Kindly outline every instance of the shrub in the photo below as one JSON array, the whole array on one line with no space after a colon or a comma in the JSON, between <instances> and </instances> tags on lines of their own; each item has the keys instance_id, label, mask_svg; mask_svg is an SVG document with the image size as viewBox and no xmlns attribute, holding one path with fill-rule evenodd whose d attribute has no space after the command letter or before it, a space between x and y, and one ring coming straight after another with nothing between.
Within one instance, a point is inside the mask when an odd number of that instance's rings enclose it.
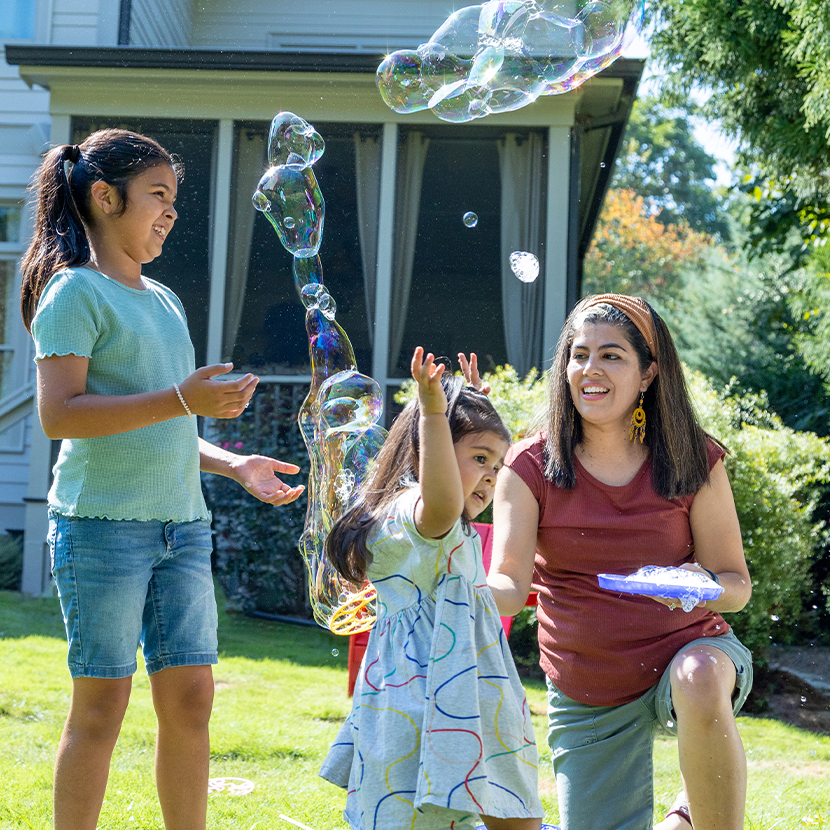
<instances>
[{"instance_id":1,"label":"shrub","mask_svg":"<svg viewBox=\"0 0 830 830\"><path fill-rule=\"evenodd\" d=\"M830 442L811 433L797 432L784 426L778 417L765 410L766 401L763 396L749 395L734 397L727 391L720 396L702 375L690 374L690 385L703 426L731 450L725 460L741 525L745 553L753 583L753 595L746 608L729 620L742 640L763 662L766 648L772 639L791 640L797 636L806 611L814 610L819 600L811 592L808 573L814 553L826 542L824 526L812 517L830 476Z\"/></svg>"},{"instance_id":2,"label":"shrub","mask_svg":"<svg viewBox=\"0 0 830 830\"><path fill-rule=\"evenodd\" d=\"M20 591L23 563L23 551L22 538L13 536L9 534L0 534L0 590Z\"/></svg>"},{"instance_id":3,"label":"shrub","mask_svg":"<svg viewBox=\"0 0 830 830\"><path fill-rule=\"evenodd\" d=\"M291 505L276 507L261 503L232 480L217 475L205 475L204 481L208 502L213 512L215 552L214 570L228 600L228 610L245 612L258 611L307 618L311 616L304 562L298 550L298 540L303 528L307 501L305 493ZM286 477L288 482L304 483L308 478L309 460L297 423L297 413L307 390L293 385L262 384L247 410L236 420L211 420L208 426L206 439L232 451L266 455L301 466L299 475Z\"/></svg>"}]
</instances>

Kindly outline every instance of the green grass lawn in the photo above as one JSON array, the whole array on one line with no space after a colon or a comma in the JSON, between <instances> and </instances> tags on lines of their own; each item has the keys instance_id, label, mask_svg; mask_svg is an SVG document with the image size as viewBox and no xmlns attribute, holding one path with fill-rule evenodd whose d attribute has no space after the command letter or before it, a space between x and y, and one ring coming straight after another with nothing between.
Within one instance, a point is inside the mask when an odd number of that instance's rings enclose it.
<instances>
[{"instance_id":1,"label":"green grass lawn","mask_svg":"<svg viewBox=\"0 0 830 830\"><path fill-rule=\"evenodd\" d=\"M215 667L216 697L212 725L211 777L242 777L256 784L250 795L211 794L208 826L217 830L289 829L293 826L278 819L281 812L317 830L343 828L344 793L316 776L329 743L351 707L346 692L348 642L316 627L300 627L226 615L220 610L220 663ZM51 778L55 750L69 702L71 683L65 663L66 646L57 600L31 600L7 591L0 596L0 828L47 828L51 821ZM749 792L745 829L830 828L830 739L769 720L745 717L739 720L749 762ZM162 827L152 774L155 725L147 679L141 666L135 678L131 703L113 759L111 775L99 827L156 830ZM543 759L539 783L549 822L558 822L557 801L545 743L545 698L543 684L531 680L526 686ZM655 819L661 819L680 787L675 741L659 738L655 751Z\"/></svg>"}]
</instances>

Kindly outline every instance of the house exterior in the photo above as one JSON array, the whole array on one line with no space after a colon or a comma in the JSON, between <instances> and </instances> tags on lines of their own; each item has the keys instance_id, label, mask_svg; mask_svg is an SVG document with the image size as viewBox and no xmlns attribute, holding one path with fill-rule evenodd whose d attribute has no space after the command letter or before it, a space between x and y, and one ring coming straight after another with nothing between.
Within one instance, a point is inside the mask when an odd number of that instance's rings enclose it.
<instances>
[{"instance_id":1,"label":"house exterior","mask_svg":"<svg viewBox=\"0 0 830 830\"><path fill-rule=\"evenodd\" d=\"M409 356L417 343L441 354L475 350L485 368L509 362L522 373L546 363L567 313L580 294L581 269L643 68L641 60L621 59L574 92L540 99L530 107L461 125L442 123L428 111L402 116L387 109L376 90L374 72L384 53L424 43L454 9L451 0L308 0L301 7L288 0L7 0L12 11L0 25L0 102L0 385L0 532L24 533L24 591L39 594L49 590L45 499L56 449L41 431L34 408L33 348L18 315L19 259L31 232L32 218L25 190L44 150L52 144L80 142L91 130L114 125L146 132L184 159L185 173L177 204L180 217L161 258L145 272L171 286L185 303L199 366L233 359L237 371L256 371L263 384L303 385L309 381L302 308L293 289L290 258L249 200L266 163L268 123L277 111L291 110L315 125L326 141L326 153L314 167L326 200L326 221L321 254L327 286L338 303L338 320L350 336L361 370L377 379L388 400L406 376ZM542 274L534 284L520 283L510 271L508 255L518 249L538 255ZM479 216L475 228L461 221L468 210Z\"/></svg>"}]
</instances>

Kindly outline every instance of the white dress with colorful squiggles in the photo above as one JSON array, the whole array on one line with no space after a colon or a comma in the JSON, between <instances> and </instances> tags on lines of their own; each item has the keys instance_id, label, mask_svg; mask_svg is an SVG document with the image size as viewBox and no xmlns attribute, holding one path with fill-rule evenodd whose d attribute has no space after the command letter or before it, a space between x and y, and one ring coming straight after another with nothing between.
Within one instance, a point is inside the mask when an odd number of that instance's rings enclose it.
<instances>
[{"instance_id":1,"label":"white dress with colorful squiggles","mask_svg":"<svg viewBox=\"0 0 830 830\"><path fill-rule=\"evenodd\" d=\"M495 602L486 584L480 538L474 530L465 534L460 520L443 539L424 539L415 528L414 512L420 491L413 487L395 501L387 518L368 537L372 559L367 575L378 591L378 620L372 631L355 690L353 708L323 764L321 776L348 790L345 817L351 827L363 830L459 830L476 825L479 814L501 817L541 817L544 812L537 793L537 751L527 702L506 642Z\"/></svg>"}]
</instances>

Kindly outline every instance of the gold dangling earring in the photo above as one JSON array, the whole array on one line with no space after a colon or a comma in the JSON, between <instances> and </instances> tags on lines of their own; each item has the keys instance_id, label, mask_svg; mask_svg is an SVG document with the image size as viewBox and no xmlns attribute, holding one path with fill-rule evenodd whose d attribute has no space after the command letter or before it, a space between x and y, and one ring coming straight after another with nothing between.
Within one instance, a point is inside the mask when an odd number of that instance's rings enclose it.
<instances>
[{"instance_id":1,"label":"gold dangling earring","mask_svg":"<svg viewBox=\"0 0 830 830\"><path fill-rule=\"evenodd\" d=\"M639 404L633 413L630 422L629 437L632 442L638 437L641 444L643 442L645 434L646 415L643 407L644 393L641 393Z\"/></svg>"}]
</instances>

